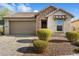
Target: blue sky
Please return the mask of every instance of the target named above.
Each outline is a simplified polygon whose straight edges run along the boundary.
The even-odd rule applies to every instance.
[[[67,11],[75,16],[75,18],[79,18],[79,3],[0,3],[0,8],[6,7],[7,8],[15,12],[37,12],[43,9],[44,8],[45,8],[50,5],[54,6],[58,8],[61,8]]]

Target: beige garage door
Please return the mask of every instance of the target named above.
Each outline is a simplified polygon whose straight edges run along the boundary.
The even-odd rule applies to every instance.
[[[28,22],[24,21],[26,22],[22,21],[24,22],[20,21],[18,21],[14,22],[16,21],[11,21],[10,24],[10,34],[17,35],[28,35],[26,34],[31,35],[35,34],[35,21],[26,21]]]

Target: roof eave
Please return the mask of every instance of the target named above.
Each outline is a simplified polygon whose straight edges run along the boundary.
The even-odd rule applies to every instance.
[[[3,19],[12,19],[21,18],[19,19],[23,18],[21,19],[26,18],[36,18],[34,17],[3,17]]]
[[[63,10],[64,9],[58,9],[52,12],[52,13],[47,15],[46,17],[50,16],[50,15],[55,13],[60,10],[66,13],[72,17],[73,19],[74,17],[74,16],[68,12]]]
[[[72,17],[73,19],[74,15],[72,15],[72,14],[68,12],[63,10],[64,9],[58,9],[66,13]]]
[[[58,9],[55,7],[50,5],[49,7],[48,5],[48,7],[41,10],[36,14],[36,16],[40,13],[44,11],[46,9],[51,7],[52,8]]]

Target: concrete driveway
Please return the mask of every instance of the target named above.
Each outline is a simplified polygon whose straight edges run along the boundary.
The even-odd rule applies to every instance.
[[[19,50],[19,49],[23,47],[27,47],[32,46],[32,40],[37,39],[37,37],[33,36],[21,36],[23,37],[19,36],[0,36],[0,56],[22,56],[24,54],[17,51]],[[25,50],[26,50],[26,49],[25,48]]]

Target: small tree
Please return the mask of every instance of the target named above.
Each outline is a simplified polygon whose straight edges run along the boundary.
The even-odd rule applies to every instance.
[[[3,8],[1,9],[0,10],[0,16],[7,16],[5,15],[10,14],[10,12],[13,12],[7,8]]]
[[[1,9],[0,10],[0,25],[2,26],[4,23],[3,16],[5,16],[13,12],[7,8],[3,8]],[[0,27],[1,30],[0,33],[4,33],[2,32],[1,31],[3,31],[3,26],[1,29]]]

